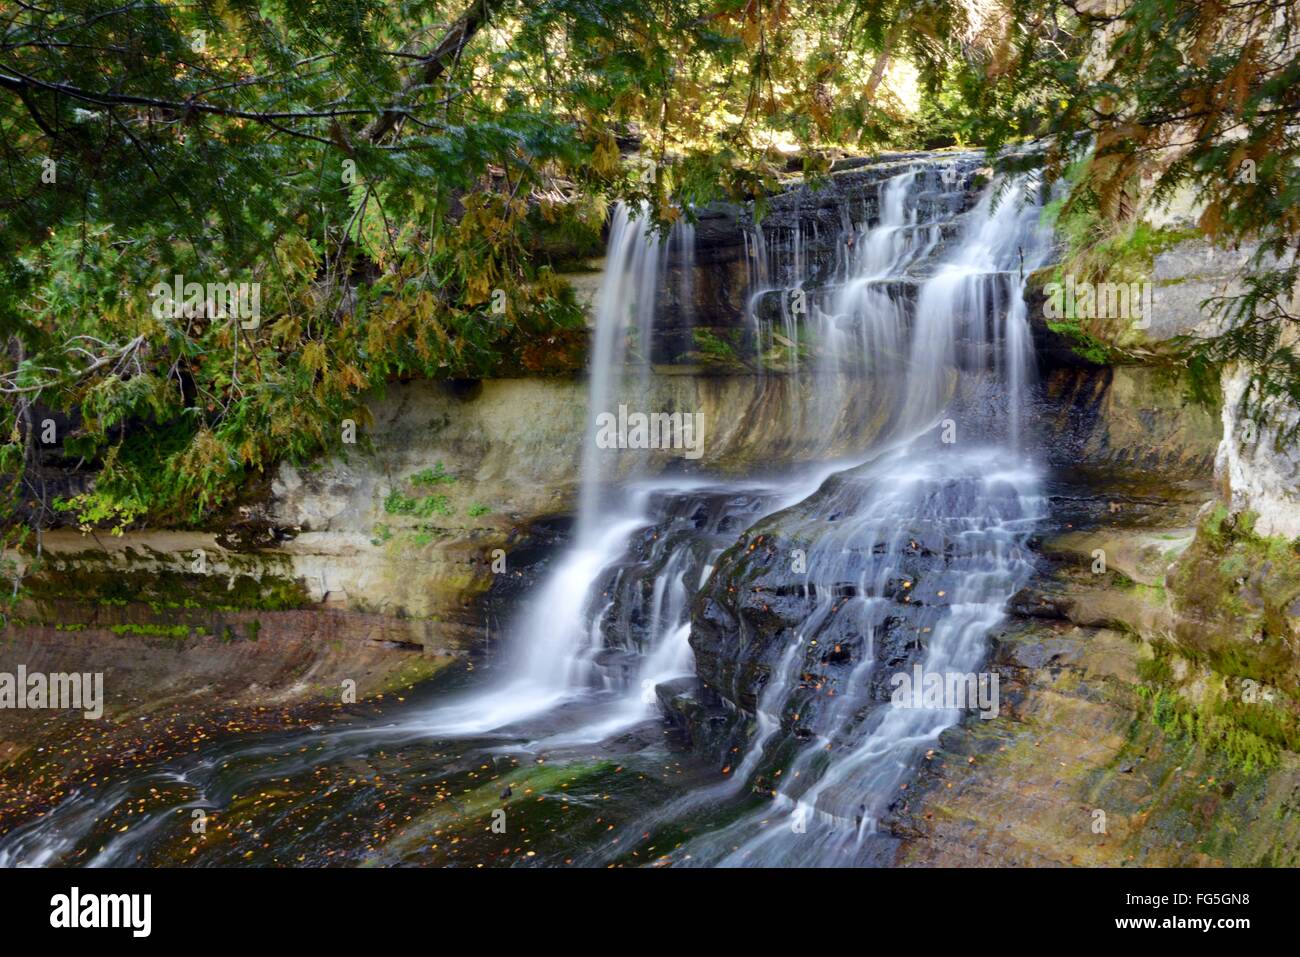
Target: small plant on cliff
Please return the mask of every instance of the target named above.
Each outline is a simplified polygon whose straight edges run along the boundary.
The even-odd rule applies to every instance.
[[[425,487],[455,482],[455,477],[447,473],[442,462],[438,460],[432,468],[427,468],[410,476],[409,480],[413,485]]]
[[[406,495],[400,491],[394,489],[383,501],[384,511],[390,514],[420,517],[429,517],[434,515],[449,516],[452,512],[449,499],[444,495],[436,495],[417,498]]]

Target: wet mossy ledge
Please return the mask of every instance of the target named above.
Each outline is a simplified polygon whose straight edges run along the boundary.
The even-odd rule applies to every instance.
[[[208,551],[197,548],[187,553],[164,553],[145,544],[138,548],[129,545],[120,552],[112,553],[89,548],[78,552],[47,552],[22,580],[26,594],[37,606],[61,602],[78,602],[107,606],[123,606],[133,603],[143,604],[157,612],[183,610],[220,611],[277,611],[304,607],[312,603],[306,587],[294,577],[289,557],[273,553],[245,554],[214,549],[211,559],[215,567],[212,574],[207,574]]]
[[[22,598],[6,622],[12,628],[49,626],[66,633],[104,628],[116,635],[183,643],[188,639],[214,638],[225,642],[258,640],[262,625],[260,616],[313,607],[304,584],[293,576],[292,564],[285,555],[229,553],[215,547],[192,549],[188,552],[163,552],[146,544],[113,552],[86,548],[73,552],[47,550],[27,567],[22,583]]]
[[[314,597],[291,556],[270,550],[235,552],[221,548],[212,537],[193,533],[157,534],[133,545],[109,536],[105,549],[88,548],[77,532],[52,533],[40,558],[27,568],[21,601],[9,608],[0,635],[0,671],[21,664],[47,671],[103,672],[106,716],[111,722],[177,709],[194,715],[218,709],[339,702],[346,686],[358,702],[428,680],[462,656],[442,642],[434,621],[351,609]],[[0,758],[13,757],[51,729],[36,727],[27,713],[7,712],[0,726]]]

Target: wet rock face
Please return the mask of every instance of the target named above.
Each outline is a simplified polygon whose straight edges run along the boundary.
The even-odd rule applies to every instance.
[[[792,727],[815,727],[822,700],[842,693],[853,670],[869,658],[881,666],[873,671],[870,699],[876,704],[889,699],[886,675],[911,668],[921,648],[920,635],[925,615],[923,603],[912,599],[911,591],[921,580],[938,574],[943,559],[916,542],[907,543],[878,595],[863,595],[859,581],[868,563],[855,555],[843,569],[844,581],[818,584],[790,571],[792,557],[810,548],[807,539],[791,537],[778,520],[764,524],[743,536],[724,556],[694,606],[691,642],[701,683],[707,689],[751,714],[787,646],[802,635],[806,646],[798,655],[798,686],[803,693],[792,696]],[[881,603],[880,610],[863,621],[862,605],[869,600]]]
[[[1091,367],[1052,366],[1040,359],[1038,379],[1030,395],[1026,419],[1033,423],[1030,440],[1041,460],[1058,469],[1083,468],[1108,471],[1130,481],[1146,476],[1157,490],[1171,482],[1204,481],[1212,474],[1221,429],[1214,412],[1190,400],[1183,384],[1158,370],[1140,366]]]
[[[939,167],[934,153],[889,154],[838,164],[836,171],[814,185],[800,182],[770,198],[758,221],[753,205],[713,204],[698,211],[692,243],[671,242],[665,252],[664,279],[658,294],[651,360],[661,365],[700,363],[700,336],[706,334],[727,344],[741,362],[754,362],[761,347],[754,337],[753,310],[768,319],[783,290],[798,288],[808,290],[814,304],[826,301],[847,277],[847,268],[863,230],[879,223],[881,183],[907,170],[919,170],[919,195],[914,199],[920,224],[935,223],[938,255],[960,231],[956,217],[971,208],[978,196],[977,171],[983,162],[981,154],[960,153]],[[899,296],[914,298],[914,289],[900,289]],[[772,290],[755,302],[749,299],[765,289]]]
[[[667,638],[665,633],[679,627],[686,619],[690,597],[724,548],[768,506],[771,496],[705,489],[689,495],[656,494],[649,505],[650,523],[634,536],[624,561],[612,566],[596,587],[596,600],[606,606],[599,619],[602,633],[615,641],[619,650],[644,654]]]
[[[704,703],[781,721],[783,735],[799,744],[815,737],[852,750],[878,722],[896,692],[900,675],[910,676],[936,645],[955,669],[964,672],[978,664],[983,651],[962,639],[999,615],[999,591],[1024,574],[1015,527],[1024,521],[1033,505],[1014,485],[976,475],[983,463],[949,475],[906,459],[898,469],[835,476],[809,499],[756,525],[725,553],[694,604],[691,639]],[[921,469],[920,479],[907,471]]]

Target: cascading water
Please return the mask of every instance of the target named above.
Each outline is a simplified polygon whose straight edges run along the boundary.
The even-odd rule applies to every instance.
[[[583,447],[577,519],[573,544],[533,601],[534,612],[525,615],[517,632],[517,653],[499,683],[460,702],[434,709],[422,721],[423,730],[433,735],[478,735],[510,726],[584,695],[598,684],[592,664],[604,645],[595,583],[623,555],[633,534],[654,521],[647,508],[651,487],[637,483],[635,472],[625,476],[614,494],[608,469],[614,453],[595,444],[597,416],[622,404],[643,405],[646,387],[643,375],[625,388],[628,342],[633,338],[642,354],[641,369],[647,368],[657,302],[664,277],[665,248],[674,241],[688,246],[691,237],[676,230],[666,238],[653,232],[647,217],[621,202],[616,206],[610,226],[607,262],[597,298],[592,350],[587,431]],[[685,666],[689,651],[676,620],[667,635],[655,634],[677,650],[665,650],[651,660],[652,667]],[[627,723],[647,713],[634,699],[620,710],[619,718]]]
[[[588,413],[574,541],[521,620],[516,639],[518,652],[498,684],[436,709],[419,719],[422,732],[438,736],[482,735],[514,726],[570,702],[603,698],[599,713],[583,713],[583,725],[537,739],[536,748],[597,741],[654,713],[654,685],[690,671],[688,602],[725,542],[713,540],[717,530],[710,522],[694,522],[690,535],[673,537],[676,507],[694,511],[716,507],[719,498],[748,519],[743,523],[730,512],[718,520],[730,531],[796,500],[812,483],[781,491],[748,483],[703,485],[695,480],[642,480],[637,461],[619,471],[613,483],[616,451],[597,446],[597,418],[622,404],[645,409],[656,313],[661,303],[668,251],[677,246],[678,301],[690,303],[693,268],[693,227],[683,221],[665,236],[654,232],[647,216],[624,204],[617,204],[612,217],[605,270],[596,301]],[[634,648],[628,644],[629,621],[608,621],[619,588],[632,592],[649,580],[654,594],[649,624]],[[625,564],[638,532],[648,531],[657,547],[630,570]],[[616,676],[606,667],[617,651],[621,671]],[[630,376],[629,342],[640,353]],[[662,541],[677,543],[665,553]]]
[[[1035,203],[1021,202],[1014,182],[1008,198],[990,186],[961,223],[957,241],[933,264],[925,260],[941,244],[946,223],[917,221],[917,170],[899,174],[881,185],[878,224],[852,236],[854,274],[826,296],[834,310],[816,312],[814,324],[831,362],[862,361],[868,375],[885,375],[905,359],[888,441],[869,462],[836,475],[812,497],[752,528],[747,538],[778,541],[806,567],[798,597],[774,613],[784,627],[773,629],[771,663],[754,708],[753,728],[734,781],[711,788],[710,798],[736,797],[745,789],[768,794],[755,808],[697,814],[703,802],[689,796],[629,827],[655,833],[670,820],[704,833],[662,858],[683,864],[842,865],[884,860],[874,824],[924,749],[965,713],[964,707],[893,707],[889,687],[912,668],[947,680],[975,675],[1008,600],[1033,571],[1025,542],[1043,508],[1036,471],[1018,455],[1019,406],[1032,362],[1020,280],[1047,255]],[[730,589],[761,593],[763,614],[772,614],[783,575],[746,577],[734,558]],[[1000,400],[990,413],[978,400],[989,388]],[[725,626],[743,628],[743,609]]]
[[[806,385],[807,403],[783,411],[810,436],[863,429],[854,463],[818,462],[818,441],[806,443],[813,464],[786,476],[724,481],[696,476],[652,477],[639,454],[596,447],[594,417],[623,403],[645,406],[657,323],[665,309],[692,302],[691,231],[682,225],[662,239],[629,207],[615,209],[594,328],[588,424],[573,540],[527,605],[481,685],[405,709],[382,722],[207,747],[135,777],[71,795],[46,815],[0,839],[0,863],[126,863],[162,859],[181,844],[191,808],[221,813],[268,783],[323,789],[326,800],[278,809],[254,830],[259,847],[273,840],[297,861],[318,853],[316,834],[350,835],[356,818],[376,815],[370,793],[355,791],[359,764],[412,784],[389,793],[386,805],[418,843],[445,820],[441,794],[419,801],[426,780],[444,781],[446,796],[475,793],[483,769],[519,768],[520,755],[623,754],[620,737],[656,714],[657,692],[719,667],[716,658],[698,663],[714,609],[745,598],[782,625],[760,636],[738,615],[734,669],[763,675],[755,687],[735,687],[726,707],[743,710],[721,780],[683,772],[683,784],[640,796],[616,843],[592,845],[581,859],[714,864],[847,864],[881,860],[876,822],[925,748],[965,712],[954,708],[902,709],[888,706],[890,675],[917,665],[939,674],[977,670],[1007,599],[1030,571],[1024,541],[1041,509],[1034,469],[1017,451],[1020,397],[1032,366],[1020,279],[1047,255],[1034,204],[988,187],[969,210],[966,190],[979,159],[963,154],[950,159],[909,158],[857,205],[837,208],[832,225],[795,216],[789,229],[749,228],[749,315],[759,376],[786,375]],[[744,560],[774,548],[769,578],[745,579]],[[635,853],[662,833],[685,834],[672,852]],[[107,822],[147,797],[149,805],[124,833]],[[853,390],[867,386],[874,406],[845,419]],[[359,852],[347,860],[408,860],[400,849]],[[668,760],[653,749],[641,772]],[[615,788],[603,778],[589,801]],[[306,807],[321,818],[299,824]]]
[[[766,709],[778,708],[785,736],[773,733],[771,715],[760,721],[754,747],[769,754],[747,756],[748,771],[765,767],[773,800],[754,812],[687,844],[674,858],[700,863],[785,865],[862,863],[868,859],[873,823],[925,748],[936,746],[939,733],[962,717],[962,708],[903,708],[890,705],[891,677],[920,666],[927,675],[975,674],[985,654],[988,634],[1002,619],[1005,603],[1031,572],[1024,540],[1042,511],[1033,469],[1007,459],[999,447],[981,446],[959,453],[914,443],[892,449],[877,460],[837,479],[830,490],[781,515],[784,536],[806,548],[808,572],[802,584],[808,614],[792,630],[792,637],[773,670]]]

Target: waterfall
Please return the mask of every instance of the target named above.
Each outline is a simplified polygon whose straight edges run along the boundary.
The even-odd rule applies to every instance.
[[[775,797],[778,805],[828,824],[822,840],[787,843],[742,818],[693,853],[731,863],[751,859],[813,861],[856,847],[871,830],[879,798],[908,770],[918,748],[960,717],[958,713],[875,708],[864,721],[859,713],[879,700],[876,645],[900,613],[888,592],[918,550],[943,557],[936,603],[901,612],[925,638],[925,670],[967,672],[978,665],[1003,606],[1030,569],[1023,543],[1039,511],[1035,471],[1016,454],[1020,396],[1032,364],[1019,277],[1047,255],[1035,207],[1020,200],[1017,184],[988,186],[965,213],[933,198],[945,179],[944,166],[915,164],[878,183],[874,220],[847,221],[838,237],[832,273],[804,312],[787,310],[791,293],[803,290],[811,262],[799,229],[774,244],[750,232],[752,304],[776,292],[783,306],[771,321],[797,338],[802,320],[818,349],[813,367],[789,372],[813,377],[813,410],[800,410],[805,421],[828,418],[843,399],[820,383],[839,383],[844,369],[890,381],[894,400],[884,441],[854,469],[808,473],[783,489],[755,485],[737,501],[744,484],[648,478],[634,468],[613,471],[614,452],[594,443],[596,417],[622,402],[644,402],[657,314],[664,304],[665,252],[682,234],[658,235],[628,206],[615,207],[596,311],[578,515],[573,541],[514,629],[515,652],[497,683],[422,716],[423,731],[440,737],[501,732],[565,705],[595,705],[576,724],[531,740],[530,748],[550,748],[598,741],[653,714],[656,685],[691,671],[689,605],[730,538],[722,529],[782,516],[809,556],[803,587],[816,600],[760,698],[756,729],[730,784],[703,792],[715,800],[738,791],[781,737],[782,714],[817,641],[852,620],[865,637],[858,662],[833,708],[824,713]],[[990,381],[1002,407],[991,416],[971,399]],[[963,181],[973,163],[959,158],[946,179]],[[749,843],[721,858],[718,851],[739,832]],[[850,601],[833,599],[846,582],[853,585]],[[698,797],[678,803],[678,812],[699,805]],[[962,432],[950,445],[939,432]]]
[[[669,820],[690,821],[701,834],[669,855],[671,861],[696,865],[845,865],[878,861],[876,823],[922,754],[967,712],[963,707],[905,708],[890,703],[890,684],[913,667],[928,675],[975,677],[1008,600],[1033,572],[1026,540],[1045,509],[1036,469],[1019,452],[1020,408],[1033,363],[1021,287],[1024,274],[1044,262],[1049,246],[1034,203],[1021,201],[1019,182],[991,184],[965,214],[923,207],[939,171],[932,167],[902,171],[879,185],[877,222],[848,231],[851,267],[823,297],[832,309],[814,311],[809,320],[823,351],[815,376],[855,363],[869,376],[892,376],[898,398],[885,439],[861,465],[838,473],[814,494],[751,529],[805,549],[804,606],[758,697],[745,751],[732,779],[688,796],[625,829],[652,831]],[[770,800],[757,809],[713,823],[708,808],[720,801],[736,801],[750,788],[769,790]],[[843,667],[825,665],[828,646],[848,659]]]
[[[1019,179],[1003,190],[993,184],[986,189],[971,214],[958,249],[920,289],[916,309],[917,320],[912,342],[907,404],[914,409],[931,409],[941,402],[945,381],[944,370],[956,367],[970,370],[991,363],[1006,402],[1007,426],[1004,434],[1014,448],[1018,440],[1020,404],[1033,361],[1021,289],[1025,273],[1041,266],[1049,250],[1046,232],[1038,226],[1039,210],[1035,204],[1022,201],[1022,185]]]
[[[606,707],[579,731],[545,738],[547,746],[599,739],[652,713],[654,684],[690,671],[685,576],[693,572],[709,548],[707,528],[669,554],[660,549],[645,562],[654,572],[655,607],[643,646],[610,670],[607,651],[619,643],[619,635],[607,634],[606,619],[613,605],[606,595],[620,585],[606,581],[626,556],[636,532],[673,519],[662,514],[664,484],[644,481],[636,466],[614,471],[615,456],[638,453],[599,448],[596,441],[598,417],[624,403],[643,409],[649,393],[648,379],[656,316],[663,306],[668,252],[675,251],[682,285],[674,291],[679,302],[690,303],[695,229],[684,221],[665,234],[655,231],[646,212],[619,202],[611,218],[605,267],[595,303],[586,433],[583,438],[577,517],[572,543],[516,624],[513,653],[499,680],[457,702],[436,707],[418,720],[423,733],[445,736],[481,735],[507,729],[568,703],[603,695]]]
[[[1021,405],[1034,370],[1021,280],[1049,254],[1035,201],[1024,202],[1018,180],[971,189],[980,156],[892,160],[862,195],[835,205],[798,192],[785,226],[752,225],[743,232],[749,285],[741,295],[759,379],[788,376],[791,405],[782,411],[828,448],[832,432],[859,438],[853,460],[836,462],[808,441],[810,462],[784,473],[725,479],[704,474],[654,475],[641,453],[598,448],[595,417],[624,403],[648,403],[659,333],[690,331],[694,296],[694,232],[685,221],[661,235],[637,209],[620,205],[612,211],[606,267],[596,303],[579,491],[573,537],[493,651],[494,668],[477,670],[465,688],[376,720],[202,746],[146,772],[76,793],[0,841],[0,864],[134,864],[174,845],[194,809],[221,811],[268,782],[312,781],[329,800],[307,801],[321,824],[274,831],[302,860],[329,836],[338,844],[376,809],[371,790],[347,797],[357,762],[375,761],[411,795],[423,794],[428,780],[451,781],[488,808],[499,792],[494,761],[504,755],[622,755],[623,734],[637,726],[660,738],[658,694],[699,682],[704,607],[780,591],[789,623],[770,636],[746,631],[733,652],[762,680],[738,691],[708,719],[728,723],[714,778],[697,757],[689,784],[623,820],[617,838],[562,852],[585,863],[666,861],[692,865],[844,865],[886,861],[888,840],[878,823],[924,754],[969,708],[894,706],[890,682],[903,672],[968,675],[981,668],[1007,601],[1032,570],[1026,540],[1045,508],[1037,470],[1020,448]],[[780,562],[766,579],[746,579],[740,542],[758,537],[804,555],[800,571]],[[114,812],[139,802],[141,819],[127,833],[105,831]],[[433,828],[445,825],[440,794],[432,798]],[[232,830],[229,853],[245,849]]]
[[[918,663],[927,674],[975,674],[986,653],[988,635],[1002,619],[1005,603],[1032,571],[1025,540],[1043,509],[1034,470],[1008,461],[1000,447],[984,446],[956,454],[912,444],[900,447],[847,476],[830,495],[795,509],[794,536],[807,544],[809,572],[803,585],[814,598],[813,609],[795,640],[801,654],[783,656],[774,676],[776,686],[790,690],[809,669],[818,645],[849,648],[854,636],[860,636],[850,668],[825,702],[805,686],[785,700],[783,715],[798,712],[797,724],[806,737],[782,771],[772,807],[688,845],[694,861],[725,864],[854,864],[880,812],[893,798],[921,752],[937,745],[939,734],[963,716],[961,708],[905,709],[888,704],[890,674],[909,671],[914,663],[887,668],[885,663],[913,642],[924,648]],[[760,720],[756,746],[767,746],[774,735]]]
[[[614,400],[623,396],[622,390],[629,332],[633,332],[644,355],[648,355],[658,293],[662,278],[663,242],[651,229],[648,216],[639,214],[626,204],[617,203],[611,220],[605,269],[595,303],[595,319],[591,353],[587,432],[584,437],[580,481],[577,538],[580,547],[600,526],[602,489],[608,477],[605,467],[609,457],[608,450],[599,449],[595,441],[597,416],[617,405]]]

